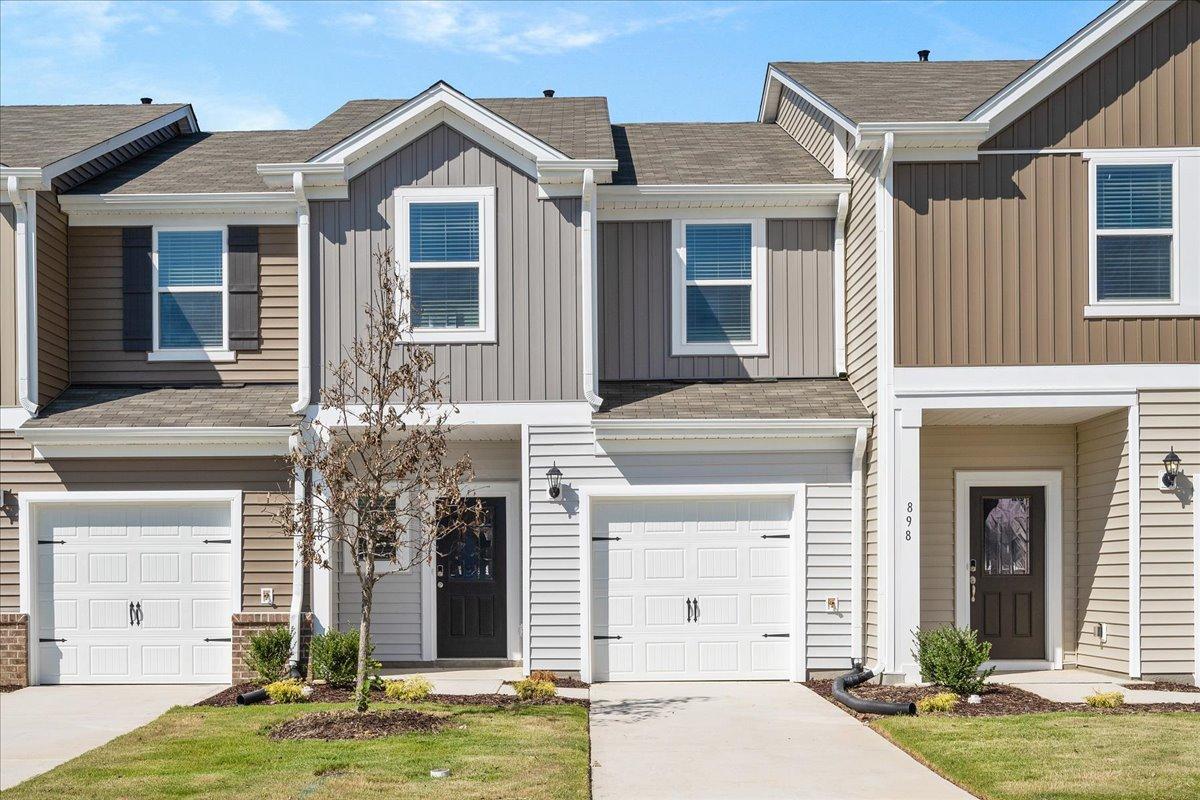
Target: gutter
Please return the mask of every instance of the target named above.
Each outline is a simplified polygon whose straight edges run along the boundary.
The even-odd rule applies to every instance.
[[[834,264],[835,274],[834,278],[835,350],[835,370],[839,377],[847,375],[845,322],[846,316],[845,298],[846,260],[845,232],[848,213],[849,189],[838,195],[834,234]]]
[[[857,429],[852,458],[851,487],[851,657],[861,663],[865,660],[864,645],[864,557],[865,543],[864,539],[865,485],[864,463],[869,428],[862,426]]]
[[[597,189],[594,169],[588,168],[583,171],[582,205],[581,220],[582,326],[584,334],[582,387],[584,397],[594,411],[599,410],[604,400],[598,395],[598,371],[596,367],[598,359],[598,315],[596,294],[597,276]]]
[[[296,413],[304,412],[311,403],[311,275],[310,250],[310,209],[304,186],[304,173],[295,170],[292,177],[297,229],[298,311],[298,351],[297,378],[298,398],[291,408]]]
[[[18,376],[18,399],[20,404],[31,416],[37,413],[38,379],[37,348],[37,308],[36,189],[20,189],[21,177],[17,174],[8,174],[6,183],[7,193],[14,206],[16,247],[15,257],[16,321]]]
[[[190,457],[198,455],[279,456],[287,454],[292,427],[239,427],[235,426],[211,427],[42,427],[26,424],[17,429],[17,434],[33,447],[36,458],[67,457],[92,457],[150,455],[158,457]]]

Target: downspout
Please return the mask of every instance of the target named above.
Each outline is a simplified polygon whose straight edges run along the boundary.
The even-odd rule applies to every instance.
[[[298,397],[291,409],[298,414],[306,411],[311,402],[311,274],[310,251],[310,212],[308,200],[304,188],[304,177],[302,172],[296,170],[293,174],[293,189],[297,205],[298,319],[298,369],[297,373]]]
[[[851,489],[851,556],[852,562],[851,585],[851,656],[861,663],[865,660],[864,645],[864,608],[865,598],[863,589],[864,581],[863,569],[864,539],[864,462],[869,428],[862,426],[857,428],[852,458]]]
[[[293,536],[293,555],[292,589],[289,610],[289,628],[292,632],[291,643],[291,660],[293,668],[301,672],[301,620],[303,601],[305,566],[301,557],[301,540],[299,536]],[[302,504],[309,492],[304,469],[297,466],[293,472],[293,500],[296,505],[296,513],[301,514],[306,513]],[[289,438],[289,448],[294,450],[300,447],[300,434],[292,434]]]
[[[835,221],[834,252],[834,263],[835,275],[834,279],[835,327],[835,363],[836,373],[840,376],[847,376],[846,349],[846,308],[845,304],[846,290],[846,260],[845,231],[848,212],[849,192],[848,188],[839,194]]]
[[[22,197],[18,176],[10,175],[7,181],[7,190],[14,206],[16,247],[15,251],[15,276],[17,328],[18,400],[27,413],[34,415],[37,411],[37,338],[36,227],[36,190],[28,190],[28,197]]]
[[[594,169],[584,169],[583,178],[581,223],[582,322],[584,336],[583,359],[583,395],[594,411],[601,407],[603,400],[598,394],[597,352],[598,342],[598,317],[596,305],[597,263],[597,228],[596,224],[597,194]]]

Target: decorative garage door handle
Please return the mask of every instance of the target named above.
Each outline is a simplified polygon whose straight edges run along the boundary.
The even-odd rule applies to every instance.
[[[136,624],[140,627],[142,624],[143,618],[143,614],[141,604],[139,600],[136,605]]]
[[[135,613],[135,606],[133,601],[129,601],[129,623],[131,627],[136,624]]]
[[[686,621],[691,623],[693,614],[692,607],[692,602],[691,598],[687,598],[685,602],[687,607],[687,616]]]
[[[699,605],[698,598],[693,598],[693,621],[698,622],[700,618]]]

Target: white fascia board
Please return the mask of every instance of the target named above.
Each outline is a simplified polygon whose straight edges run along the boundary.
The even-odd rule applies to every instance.
[[[41,167],[18,167],[0,166],[0,202],[13,203],[10,188],[10,179],[16,179],[15,185],[18,191],[29,189],[44,190],[49,188],[48,182],[43,180]]]
[[[90,147],[80,152],[45,166],[42,170],[43,181],[47,185],[56,177],[72,170],[97,158],[127,145],[149,134],[175,123],[186,120],[193,132],[199,130],[191,105],[189,104]]]
[[[894,391],[897,396],[1002,395],[1100,394],[1155,389],[1200,389],[1200,366],[1193,364],[1120,364],[1114,365],[1010,366],[970,367],[894,367]]]
[[[708,185],[674,184],[623,186],[602,185],[597,187],[601,209],[649,207],[662,208],[668,205],[677,205],[688,208],[707,207],[738,208],[828,206],[833,217],[840,196],[849,194],[850,186],[845,181],[815,184],[718,184]]]
[[[446,423],[450,427],[458,428],[475,425],[494,426],[537,425],[590,425],[592,414],[591,406],[584,400],[568,401],[477,403],[460,403],[453,406]],[[323,406],[319,408],[312,407],[309,412],[316,424],[328,429],[359,425],[358,415],[363,407],[349,407],[344,415],[340,410]],[[438,412],[437,407],[428,407],[428,417],[423,420],[417,412],[401,416],[404,423],[410,425],[419,425],[430,421]],[[395,406],[397,411],[402,411],[402,406]]]
[[[196,216],[211,220],[213,216],[236,217],[238,222],[244,224],[277,224],[294,221],[298,201],[294,191],[278,192],[132,194],[60,195],[59,200],[62,208],[69,216],[69,224],[73,226],[136,224],[144,224],[146,215]]]
[[[536,162],[540,160],[555,161],[569,160],[568,156],[469,98],[443,82],[438,82],[410,100],[349,137],[311,159],[315,163],[340,163],[349,165],[383,146],[397,133],[438,108],[447,108],[504,141]]]
[[[317,189],[340,189],[341,199],[346,196],[347,179],[345,165],[340,163],[328,163],[316,164],[305,162],[297,163],[264,163],[256,165],[256,171],[263,179],[265,186],[276,189],[289,189],[293,187],[295,174],[300,172],[305,187],[309,189],[310,196],[315,196],[311,191]]]
[[[1000,130],[1073,78],[1092,63],[1168,8],[1175,0],[1124,0],[1112,6],[1048,54],[1016,80],[994,95],[965,117],[965,121],[981,121],[990,123],[994,130]]]
[[[764,86],[763,98],[760,104],[759,121],[764,122],[777,115],[778,94],[770,92],[770,85],[772,81],[796,93],[848,132],[857,137],[859,125],[802,84],[788,76],[774,66],[769,66]],[[771,94],[775,104],[775,109],[767,110],[768,94]]]
[[[842,419],[659,419],[593,420],[597,439],[657,439],[702,437],[723,438],[750,438],[855,436],[859,427],[870,425],[871,419],[846,418]]]
[[[281,427],[139,427],[117,428],[33,428],[25,426],[17,429],[17,433],[33,447],[37,458],[122,457],[136,456],[165,457],[229,456],[282,456],[288,452],[291,428]]]
[[[948,121],[918,122],[897,121],[862,123],[859,127],[856,149],[877,149],[882,147],[887,133],[894,133],[895,148],[952,148],[957,149],[977,147],[987,139],[991,130],[990,124],[986,122],[964,121]]]

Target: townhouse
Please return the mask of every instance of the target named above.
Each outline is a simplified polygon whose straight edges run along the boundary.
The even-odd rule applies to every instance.
[[[387,663],[511,662],[603,680],[801,679],[863,659],[893,680],[914,680],[913,629],[951,623],[979,629],[1000,666],[1059,669],[1079,665],[1130,675],[1197,679],[1199,533],[1190,477],[1200,456],[1200,246],[1194,224],[1200,205],[1200,10],[1194,2],[1119,2],[1040,61],[780,63],[769,64],[755,123],[612,123],[604,97],[473,98],[440,81],[412,99],[350,101],[306,131],[203,132],[190,105],[2,107],[0,402],[0,683],[231,681],[241,678],[240,650],[252,630],[281,623],[305,633],[358,624],[352,553],[331,553],[332,570],[304,569],[272,521],[273,498],[309,490],[283,460],[300,419],[318,417],[331,366],[359,330],[375,252],[389,251],[412,291],[414,339],[432,349],[457,411],[454,450],[470,454],[491,519],[469,534],[472,546],[381,582],[372,617],[376,656]],[[1179,475],[1164,485],[1168,451],[1182,459]]]

